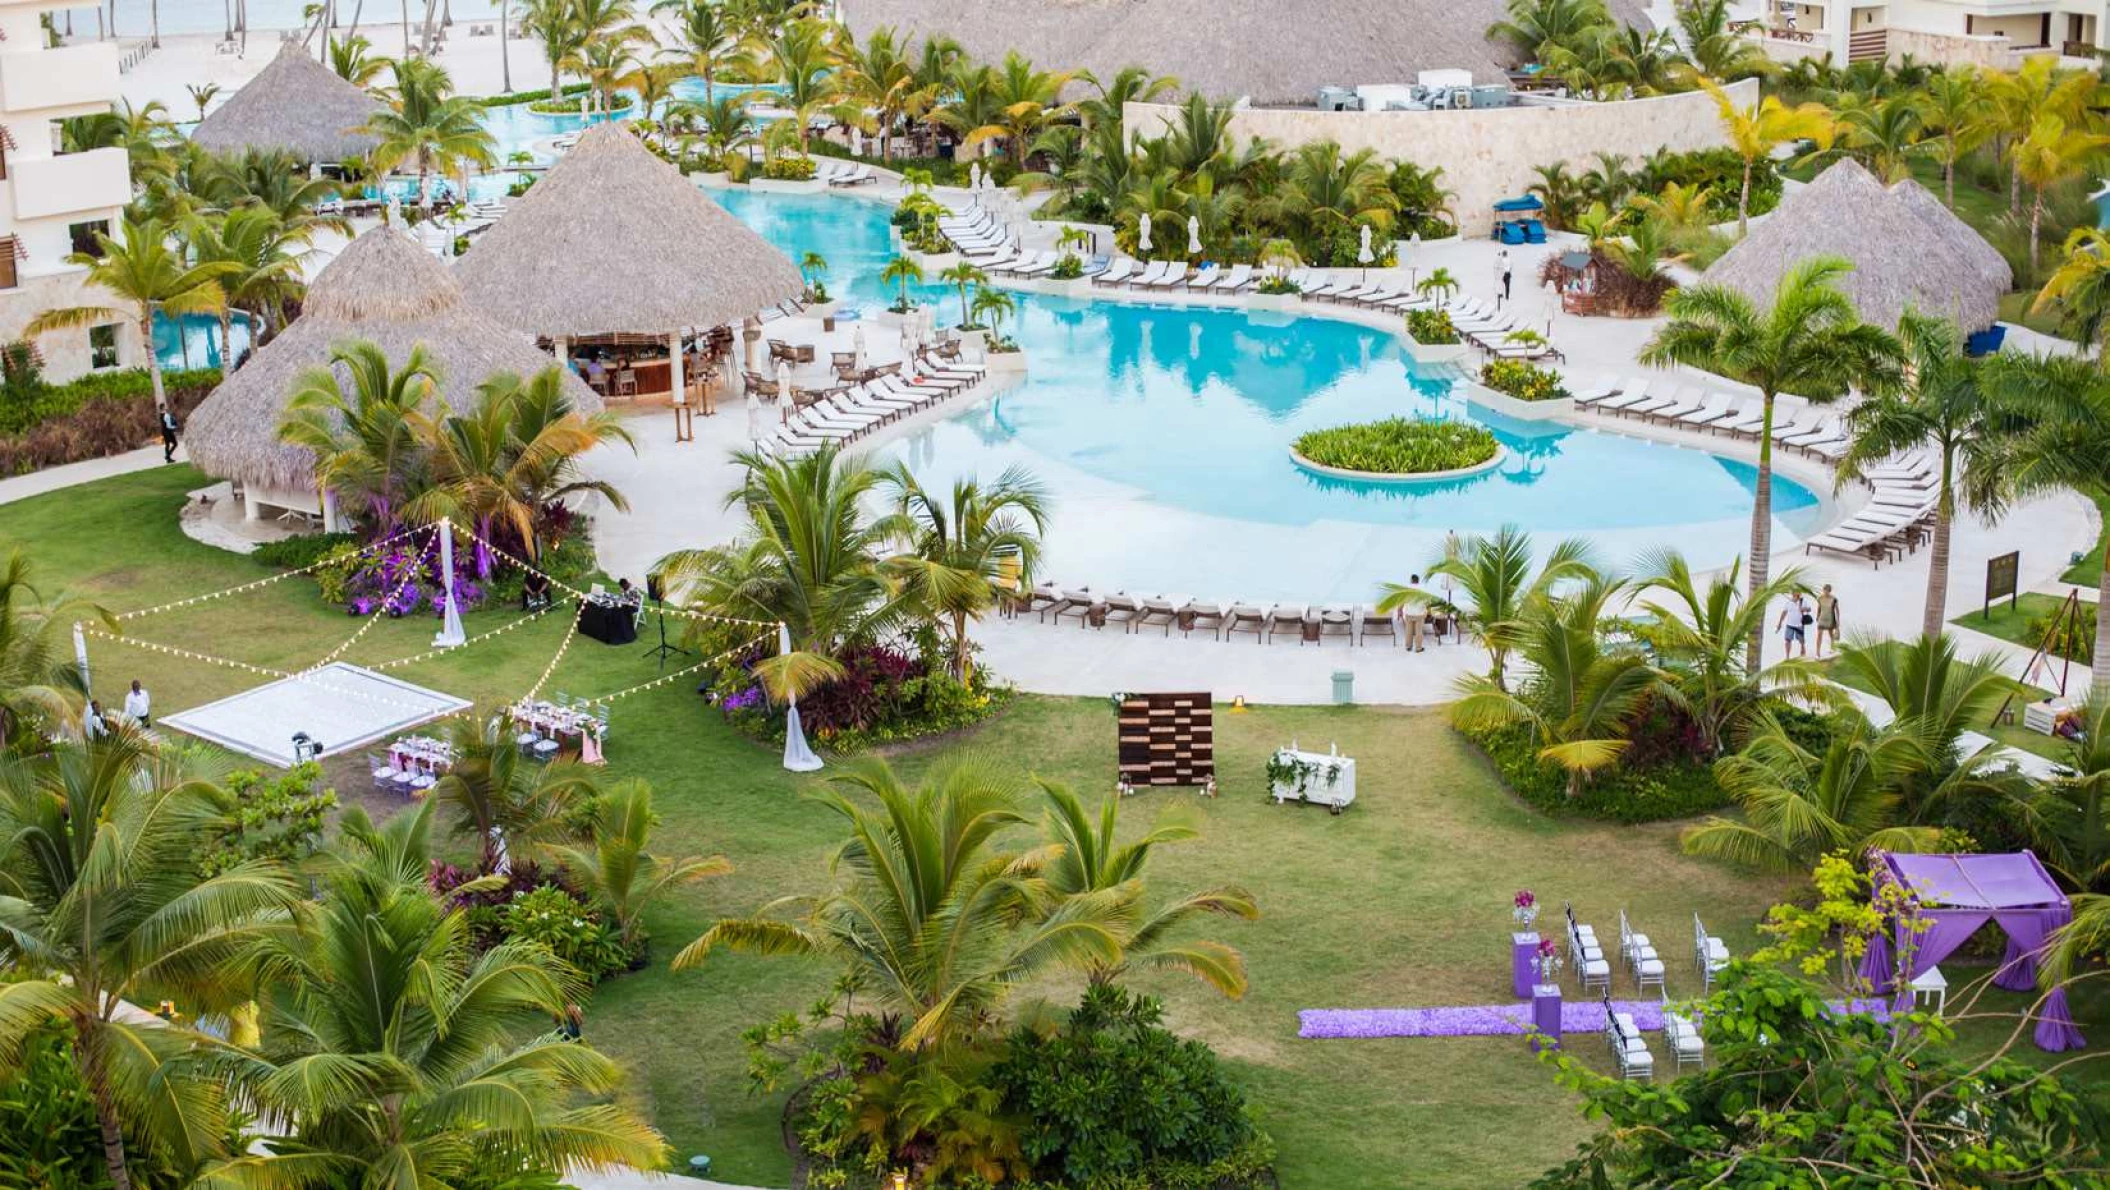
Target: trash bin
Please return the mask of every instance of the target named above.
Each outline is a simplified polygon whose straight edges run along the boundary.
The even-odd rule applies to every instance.
[[[707,1155],[699,1155],[690,1156],[688,1163],[688,1169],[690,1176],[698,1178],[708,1178],[712,1170],[712,1159]]]
[[[1337,670],[1332,672],[1332,700],[1335,705],[1348,705],[1353,703],[1353,672],[1349,670]]]

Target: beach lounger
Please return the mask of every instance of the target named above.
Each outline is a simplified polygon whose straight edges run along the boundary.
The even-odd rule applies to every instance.
[[[1357,615],[1358,643],[1366,646],[1372,635],[1384,637],[1388,643],[1401,641],[1396,618],[1391,614],[1378,612],[1373,605],[1366,604],[1359,606]]]
[[[1616,413],[1649,400],[1653,381],[1647,378],[1640,378],[1638,383],[1631,379],[1619,394],[1594,402],[1591,408],[1600,413]]]
[[[1186,287],[1189,291],[1206,290],[1216,282],[1223,274],[1223,270],[1218,266],[1210,265],[1186,280]]]
[[[1160,596],[1143,599],[1143,613],[1133,621],[1134,630],[1140,633],[1144,629],[1151,626],[1160,626],[1164,636],[1169,637],[1170,629],[1179,621],[1181,614],[1189,608],[1191,600],[1183,596]]]
[[[1637,377],[1631,377],[1621,381],[1614,381],[1607,375],[1590,387],[1577,393],[1574,398],[1574,404],[1579,407],[1589,407],[1643,385],[1646,381]]]
[[[1149,261],[1141,272],[1130,277],[1128,284],[1131,289],[1148,287],[1153,285],[1164,278],[1170,270],[1172,262],[1160,261]]]
[[[1128,258],[1123,258],[1113,262],[1105,271],[1093,279],[1092,284],[1111,287],[1126,282],[1133,273],[1136,262]]]
[[[1282,604],[1270,609],[1266,622],[1266,642],[1271,643],[1278,632],[1288,630],[1297,635],[1301,643],[1304,623],[1308,609],[1304,604]]]
[[[1238,633],[1249,632],[1256,636],[1256,644],[1264,642],[1269,620],[1274,610],[1272,605],[1264,608],[1253,604],[1236,603],[1230,606],[1223,619],[1221,630],[1222,638],[1227,641]]]
[[[1764,411],[1762,398],[1748,398],[1737,402],[1731,415],[1719,419],[1710,425],[1710,432],[1721,432],[1748,437],[1756,437],[1763,427]]]
[[[1355,300],[1356,304],[1368,308],[1375,309],[1390,301],[1402,296],[1402,291],[1393,286],[1376,286]]]
[[[1306,300],[1325,300],[1336,294],[1356,286],[1356,282],[1344,280],[1327,281],[1323,280],[1318,284],[1304,291],[1303,295]]]
[[[1705,402],[1704,394],[1697,388],[1684,388],[1677,392],[1670,404],[1645,410],[1639,414],[1649,421],[1660,421],[1668,424],[1700,411]]]
[[[1060,590],[1062,601],[1043,613],[1044,619],[1051,611],[1053,621],[1058,625],[1065,616],[1076,615],[1081,623],[1085,622],[1091,609],[1099,605],[1099,600],[1086,588],[1069,589],[1065,588]]]
[[[1166,270],[1161,276],[1153,280],[1146,280],[1139,285],[1143,288],[1166,289],[1185,284],[1188,273],[1188,267],[1184,261],[1166,261]]]
[[[1700,408],[1679,419],[1685,427],[1696,429],[1709,427],[1713,422],[1736,415],[1732,396],[1722,392],[1713,392],[1708,395]]]
[[[1247,264],[1239,264],[1233,266],[1226,275],[1219,277],[1210,291],[1220,294],[1241,292],[1254,282],[1253,267]]]
[[[1184,638],[1199,630],[1208,630],[1212,636],[1221,638],[1227,621],[1228,607],[1220,601],[1192,602],[1180,615],[1178,621]]]
[[[1107,596],[1102,610],[1096,617],[1088,617],[1087,621],[1094,627],[1102,627],[1109,623],[1119,624],[1124,634],[1131,630],[1131,626],[1145,614],[1147,609],[1141,598],[1123,592]]]

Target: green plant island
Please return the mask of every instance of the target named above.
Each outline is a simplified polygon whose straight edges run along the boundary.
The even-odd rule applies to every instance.
[[[1530,402],[1568,399],[1572,394],[1562,383],[1558,373],[1521,360],[1496,359],[1484,364],[1479,373],[1479,381],[1487,387],[1518,400]]]
[[[1306,432],[1294,441],[1290,450],[1299,465],[1315,471],[1379,478],[1426,478],[1478,471],[1498,464],[1505,452],[1491,431],[1469,423],[1429,419],[1394,417],[1373,422],[1344,425]]]

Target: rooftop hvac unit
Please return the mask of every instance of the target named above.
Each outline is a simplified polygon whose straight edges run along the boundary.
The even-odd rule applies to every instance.
[[[1318,93],[1317,106],[1321,111],[1348,111],[1361,110],[1362,106],[1361,101],[1353,91],[1338,87],[1321,87]]]

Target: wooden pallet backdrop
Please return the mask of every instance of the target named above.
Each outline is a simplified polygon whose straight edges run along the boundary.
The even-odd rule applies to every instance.
[[[1198,786],[1214,776],[1212,695],[1205,693],[1133,693],[1124,697],[1117,716],[1118,762],[1120,777],[1133,785],[1174,786]]]

